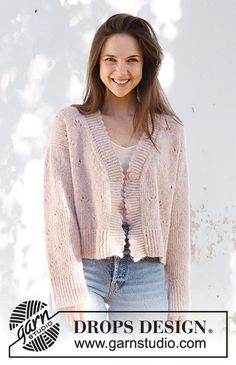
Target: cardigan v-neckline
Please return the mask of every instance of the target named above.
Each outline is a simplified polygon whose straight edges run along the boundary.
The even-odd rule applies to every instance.
[[[106,133],[110,142],[115,144],[117,143],[113,142],[108,132],[108,130],[104,121],[101,110],[99,108],[97,112],[98,113],[98,117],[103,126]],[[126,147],[118,145],[119,147],[126,148],[131,148],[138,145],[140,140],[144,138],[145,134],[144,131],[142,134],[135,145]]]
[[[108,173],[111,179],[116,181],[119,180],[124,181],[129,172],[135,172],[137,179],[139,179],[144,163],[146,159],[149,155],[153,146],[151,142],[144,131],[142,134],[136,145],[136,147],[130,159],[126,174],[124,174],[122,166],[113,145],[104,122],[102,116],[100,109],[98,109],[95,113],[85,116],[85,117],[99,154],[107,168]],[[156,139],[157,127],[156,129],[155,127],[153,136],[155,141]],[[148,119],[149,129],[151,126],[150,115]]]

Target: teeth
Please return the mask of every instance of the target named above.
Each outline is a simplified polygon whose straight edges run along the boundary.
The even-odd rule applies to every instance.
[[[124,84],[128,82],[129,80],[130,79],[126,80],[119,80],[113,79],[113,81],[114,81],[118,84]]]

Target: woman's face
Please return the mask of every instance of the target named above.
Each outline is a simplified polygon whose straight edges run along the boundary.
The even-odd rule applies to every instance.
[[[105,86],[115,95],[118,97],[123,97],[130,93],[139,83],[142,79],[143,61],[143,55],[136,39],[130,35],[126,34],[114,34],[106,40],[102,48],[99,61],[100,65],[100,77]]]

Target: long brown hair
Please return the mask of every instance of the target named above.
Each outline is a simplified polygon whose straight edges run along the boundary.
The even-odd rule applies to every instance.
[[[139,17],[124,13],[120,13],[114,15],[109,18],[97,29],[92,42],[88,63],[86,82],[86,87],[83,94],[83,104],[73,104],[81,113],[86,115],[91,114],[102,108],[104,101],[106,88],[100,78],[99,71],[99,59],[102,47],[106,40],[112,35],[119,33],[125,33],[134,37],[137,41],[143,53],[144,60],[143,67],[143,76],[136,90],[139,96],[139,102],[134,117],[133,122],[134,132],[141,127],[141,130],[144,131],[156,148],[155,144],[152,139],[152,135],[154,131],[154,122],[155,114],[164,114],[172,116],[178,123],[183,124],[171,107],[158,79],[159,70],[164,57],[163,52],[158,42],[157,37],[152,27],[149,22]],[[147,119],[150,114],[152,129],[150,134]]]

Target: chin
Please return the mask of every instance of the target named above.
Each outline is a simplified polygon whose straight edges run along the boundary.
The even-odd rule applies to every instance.
[[[112,88],[108,88],[110,92],[111,93],[117,97],[121,98],[126,96],[131,93],[134,92],[135,87],[133,87],[129,89],[122,92],[122,90],[119,92],[116,91],[118,90],[113,90]]]
[[[112,93],[113,95],[119,98],[123,98],[130,94],[132,90],[126,93],[121,94],[120,92],[120,94],[113,92]]]

